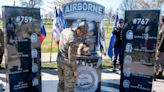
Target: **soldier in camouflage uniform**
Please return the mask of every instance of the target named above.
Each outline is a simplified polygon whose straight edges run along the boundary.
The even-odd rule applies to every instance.
[[[81,42],[78,40],[78,36],[79,38],[81,37],[87,33],[88,26],[86,22],[84,21],[83,21],[79,23],[77,27],[73,28],[69,28],[62,31],[60,37],[59,50],[57,58],[58,68],[58,75],[59,79],[58,88],[58,92],[73,92],[73,90],[75,86],[75,76],[76,78],[79,74],[76,70],[77,65],[76,64],[76,59],[78,44]]]
[[[2,68],[1,65],[3,57],[4,49],[4,37],[3,32],[0,28],[0,70]]]

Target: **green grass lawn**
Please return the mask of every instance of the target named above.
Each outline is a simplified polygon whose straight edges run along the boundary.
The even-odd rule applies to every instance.
[[[52,41],[52,34],[51,32],[47,32],[46,38],[44,40],[41,47],[42,47],[42,51],[43,53],[47,53],[51,51],[51,40],[52,42],[52,48],[52,52],[57,52],[58,51],[58,47],[54,41],[54,40]],[[113,25],[112,23],[110,24],[107,22],[106,21],[104,26],[105,32],[105,36],[106,46],[107,50],[108,50],[110,35],[111,37],[111,33]],[[47,23],[43,23],[45,24],[45,29],[47,30],[51,30],[52,28],[52,23],[48,23],[48,26],[47,24],[46,26]],[[53,22],[51,21],[49,20],[49,22]]]
[[[47,32],[47,35],[44,41],[43,42],[41,48],[42,46],[42,53],[46,53],[45,52],[49,53],[51,48],[51,38],[52,40],[51,36],[52,38],[52,33],[51,32]],[[104,27],[105,31],[105,35],[106,47],[108,51],[109,42],[110,38],[113,25],[112,23],[110,24],[107,22],[106,21]],[[112,62],[109,63],[110,59],[108,58],[104,58],[102,63],[103,67],[110,67],[108,68],[112,67]],[[56,43],[55,43],[53,39],[52,46],[52,52],[57,52],[58,51],[58,47]],[[42,67],[47,68],[45,67],[50,67],[54,68],[57,66],[53,63],[51,64],[47,63],[44,63]],[[50,26],[47,26],[45,25],[46,30],[49,29]]]
[[[49,19],[44,19],[43,22],[46,30],[52,30],[53,20]]]
[[[57,67],[57,62],[54,62],[50,63],[42,63],[42,69],[56,69]]]
[[[48,31],[46,32],[47,34],[41,46],[42,52],[43,53],[50,53],[52,50],[52,52],[56,52],[58,51],[58,47],[54,40],[52,38],[52,33],[49,31],[52,30],[52,20],[43,20],[44,25],[46,30]],[[112,23],[106,22],[105,22],[104,27],[105,31],[105,35],[106,47],[108,51],[109,40],[110,38],[113,25]],[[111,63],[109,63],[109,60],[111,59],[107,58],[105,59],[103,59],[103,61],[102,65],[105,67],[111,67]],[[56,63],[50,63],[52,64],[47,63],[43,63],[42,66],[44,68],[48,67],[53,68],[57,67],[56,66]],[[0,22],[0,28],[2,28],[2,22]],[[5,65],[1,65],[4,67],[5,67]],[[52,44],[52,48],[51,46]]]
[[[42,53],[48,53],[52,51],[53,52],[57,52],[58,50],[58,46],[57,45],[52,38],[52,33],[49,31],[53,29],[52,28],[53,20],[49,19],[46,20],[45,18],[43,21],[45,28],[47,32],[46,38],[44,40],[41,47],[42,49]],[[106,43],[106,47],[108,50],[109,41],[110,37],[113,24],[106,21],[104,24],[105,34]],[[0,28],[2,28],[2,21],[0,21]],[[51,42],[52,44],[52,49],[51,46]]]
[[[52,33],[51,32],[47,32],[45,39],[43,41],[42,46],[41,44],[42,53],[48,53],[52,51],[53,52],[57,52],[58,50],[58,46],[55,42],[52,37]]]
[[[106,47],[108,51],[109,43],[109,42],[111,35],[113,24],[111,23],[112,24],[106,23],[104,27],[105,31],[105,35]]]
[[[46,64],[45,62],[41,64],[42,69],[56,69],[57,67],[57,62],[47,63]],[[107,68],[112,68],[112,62],[110,62],[106,59],[107,60],[103,60],[102,65],[102,67]],[[0,65],[4,68],[6,68],[5,65],[5,64]]]
[[[51,50],[51,41],[52,43],[52,52],[57,52],[58,51],[58,47],[56,43],[55,43],[53,39],[52,41],[52,33],[51,32],[47,32],[47,35],[43,42],[41,48],[42,46],[42,53],[49,53]],[[111,24],[107,22],[106,21],[104,26],[105,32],[105,38],[107,51],[108,51],[109,43],[110,38],[113,25],[114,24]],[[110,62],[109,64],[110,58],[107,57],[105,60],[103,57],[103,64],[102,62],[103,67],[112,67],[112,65]],[[43,67],[45,66],[48,67],[46,66],[50,67],[48,66],[53,67],[57,65],[51,66],[54,64],[50,65],[52,64],[44,64]],[[50,29],[50,25],[46,26],[48,25],[45,25],[45,29],[48,30]]]
[[[1,67],[4,68],[6,67],[5,64],[1,64]]]

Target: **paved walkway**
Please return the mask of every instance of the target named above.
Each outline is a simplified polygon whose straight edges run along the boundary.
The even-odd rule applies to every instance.
[[[51,61],[56,61],[57,53],[52,53],[51,56],[52,57],[50,57],[50,53],[42,53],[41,56],[41,61],[44,62],[50,62],[50,60],[51,58]],[[3,62],[1,63],[5,63],[4,56],[3,58]]]
[[[51,58],[51,61],[56,61],[57,53],[51,53],[53,54],[47,53],[42,53],[41,56],[41,61],[44,62],[50,62],[50,60]],[[3,57],[3,62],[1,63],[5,63],[5,62]],[[106,56],[105,58],[110,58]],[[50,56],[51,56],[52,57],[50,57]]]
[[[101,92],[119,92],[119,91],[120,75],[117,73],[113,73],[111,69],[104,69],[102,70],[101,83],[102,81],[101,88]],[[42,92],[56,92],[57,88],[58,81],[57,70],[55,69],[43,69],[42,72]],[[157,81],[153,83],[153,92],[163,92],[164,88],[164,80],[158,79],[157,80]],[[4,70],[0,70],[0,82],[2,82],[5,86],[5,80],[6,82],[5,77],[6,79],[5,72]]]
[[[111,69],[103,69],[102,72],[102,77],[101,82],[102,80],[101,88],[101,92],[119,92],[119,85],[120,79],[120,75],[116,73],[113,73]],[[53,69],[43,69],[42,72],[42,92],[56,92],[57,85],[58,81],[57,70]],[[154,92],[163,92],[164,90],[164,80],[159,79],[158,78],[156,82],[153,82],[153,88]],[[42,62],[49,62],[50,60],[50,54],[48,53],[42,53]],[[4,85],[6,80],[5,78],[6,78],[4,70],[0,70],[0,83],[1,81]],[[56,57],[57,55],[56,53],[52,53],[52,58],[51,56],[52,60],[51,58],[52,61],[56,61]],[[3,62],[4,64],[4,61]]]
[[[57,87],[58,81],[57,70],[55,69],[43,69],[42,72],[42,92],[57,92]],[[111,72],[111,70],[105,70],[103,71],[107,72],[109,73],[107,73],[102,73],[102,77],[101,82],[102,80],[101,88],[101,92],[119,92],[119,81],[120,75],[115,73],[112,74],[110,73],[109,72]],[[5,74],[4,70],[2,71],[1,69],[0,74],[0,79],[3,81],[1,81],[5,86],[5,80],[6,82],[5,77],[6,77]]]

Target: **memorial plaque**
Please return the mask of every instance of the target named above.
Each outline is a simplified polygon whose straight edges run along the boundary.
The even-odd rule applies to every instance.
[[[41,92],[41,46],[39,42],[40,30],[40,9],[32,8],[13,7],[7,6],[3,6],[5,7],[2,7],[3,18],[5,33],[4,31],[5,47],[5,56],[6,64],[7,72],[6,70],[7,78],[7,92]]]
[[[155,58],[155,53],[156,45],[158,30],[159,21],[160,11],[158,10],[138,10],[134,11],[125,11],[125,21],[123,33],[123,40],[124,56],[123,60],[124,64],[123,65],[123,70],[121,82],[121,92],[152,92],[152,84],[154,68]]]
[[[100,32],[100,24],[104,17],[104,13],[105,9],[104,6],[98,4],[93,2],[83,1],[77,1],[79,2],[74,2],[63,5],[63,15],[67,22],[68,26],[73,28],[77,26],[81,21],[86,21],[88,25],[88,31],[86,35],[80,38],[81,40],[82,38],[81,42],[78,47],[79,47],[77,53],[77,62],[76,62],[78,65],[76,72],[77,70],[80,74],[76,79],[76,85],[74,91],[75,92],[101,92],[101,68],[102,58],[100,52],[98,51],[99,49],[99,43],[100,39],[104,39],[101,37],[104,37],[104,34]],[[89,48],[88,52],[85,52],[86,48],[87,49]]]

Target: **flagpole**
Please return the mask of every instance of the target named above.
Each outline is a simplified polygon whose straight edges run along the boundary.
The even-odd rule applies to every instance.
[[[51,55],[52,57],[52,48],[53,38],[53,34],[52,32],[51,38],[51,42],[50,55],[50,64],[52,60],[52,59]]]
[[[52,33],[51,37],[51,41],[50,54],[50,64],[52,60],[52,49],[53,37],[53,30],[52,32],[51,35]],[[56,11],[56,6],[55,9]]]

